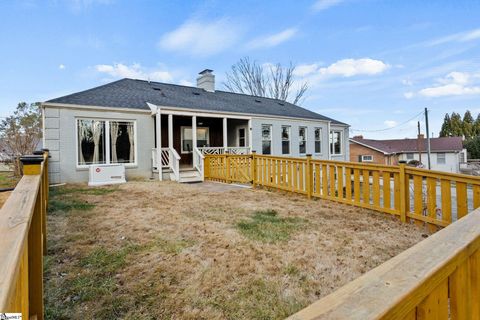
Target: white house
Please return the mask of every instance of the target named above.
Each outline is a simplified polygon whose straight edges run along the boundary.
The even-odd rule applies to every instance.
[[[215,77],[209,69],[201,72],[197,79],[197,87],[193,87],[131,79],[123,79],[84,91],[47,101],[42,104],[44,121],[44,146],[51,151],[50,174],[52,182],[74,182],[87,181],[89,165],[124,163],[128,177],[150,177],[161,172],[159,178],[169,179],[171,172],[176,172],[174,179],[181,180],[180,171],[198,175],[198,164],[203,154],[214,153],[248,153],[254,150],[260,154],[291,156],[303,156],[311,154],[318,159],[349,160],[348,125],[290,103],[274,99],[215,90]]]

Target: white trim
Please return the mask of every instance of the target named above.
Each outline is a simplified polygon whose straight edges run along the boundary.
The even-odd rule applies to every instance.
[[[117,164],[123,164],[127,168],[134,168],[138,167],[138,145],[137,122],[135,119],[117,119],[109,118],[87,117],[82,116],[80,117],[75,117],[75,148],[76,146],[75,158],[76,170],[88,169],[92,165],[99,165],[97,164],[90,164],[80,165],[78,162],[79,158],[78,131],[78,120],[88,120],[101,121],[105,122],[105,162],[100,164],[111,164],[110,159],[110,131],[107,132],[107,127],[109,130],[109,122],[113,121],[116,122],[132,122],[134,126],[134,163],[114,163]]]
[[[237,128],[236,141],[237,139],[236,143],[237,147],[248,147],[247,142],[247,132],[248,128],[244,126],[238,126]],[[244,129],[244,146],[240,146],[240,130]]]
[[[335,157],[344,156],[345,150],[344,150],[346,146],[344,146],[345,142],[343,141],[344,135],[344,131],[340,129],[331,129],[329,133],[329,151],[331,155],[331,156]],[[340,134],[340,140],[339,138],[340,144],[340,149],[341,149],[339,154],[333,153],[332,154],[332,150],[331,143],[333,143],[333,138],[332,133],[334,132],[339,132]]]
[[[291,155],[292,151],[291,140],[291,125],[281,125],[281,150],[280,154],[283,155]],[[283,153],[283,143],[284,141],[288,141],[289,145],[289,153]],[[288,128],[288,140],[283,140],[283,128]]]
[[[159,181],[163,181],[163,172],[162,159],[161,152],[162,154],[161,131],[161,115],[159,107],[156,112],[155,118],[156,120],[156,138],[157,142],[156,147],[156,157],[157,163],[152,165],[156,165],[158,172],[159,177]]]
[[[168,117],[168,146],[169,148],[173,148],[173,115],[169,114]]]
[[[227,134],[228,136],[228,119],[225,117],[224,117],[222,122],[223,124],[223,147],[226,148],[228,147],[228,139]]]
[[[248,135],[249,147],[252,148],[253,136],[252,121],[250,118],[248,121]]]
[[[314,133],[313,138],[314,136],[313,153],[316,155],[322,155],[323,151],[322,142],[323,128],[321,127],[314,127]],[[320,152],[317,152],[316,149],[316,143],[317,141],[320,142]],[[317,140],[315,136],[315,134],[318,129],[320,131],[319,138],[320,136],[320,140]]]
[[[298,129],[298,149],[299,155],[303,155],[308,154],[308,127],[304,126],[299,126]],[[305,136],[305,140],[300,140],[300,129],[304,129],[305,133],[304,138]],[[305,152],[301,152],[300,149],[300,142],[303,141],[304,141],[305,145]]]
[[[197,118],[196,116],[192,116],[192,129],[191,127],[192,135],[192,154],[194,151],[197,147]],[[195,168],[197,164],[196,162],[196,158],[194,154],[192,157],[193,168],[194,166]],[[209,132],[208,130],[208,134],[209,136]],[[183,153],[183,149],[182,147],[182,151]]]
[[[53,107],[57,108],[74,109],[79,109],[96,110],[100,111],[105,110],[114,112],[116,111],[120,112],[139,113],[145,113],[152,114],[152,110],[148,110],[129,108],[108,107],[102,106],[93,106],[81,105],[71,104],[49,103],[42,103],[42,107]]]
[[[368,154],[366,155],[359,155],[361,156],[361,160],[362,164],[364,162],[373,162],[373,155],[368,155]],[[364,157],[370,157],[370,160],[365,160]]]
[[[261,132],[260,130],[261,136],[261,150],[262,148],[261,154],[265,154],[263,152],[263,141],[270,141],[270,151],[269,155],[272,155],[273,153],[273,125],[271,124],[261,124]],[[268,126],[270,129],[270,138],[269,140],[265,140],[263,136],[263,126]]]

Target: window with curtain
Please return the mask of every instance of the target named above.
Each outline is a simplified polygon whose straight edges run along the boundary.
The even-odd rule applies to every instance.
[[[110,133],[110,159],[111,163],[135,163],[135,147],[134,126],[133,122],[123,122],[109,121]]]
[[[282,126],[282,154],[290,154],[290,126]]]
[[[77,125],[78,141],[77,139],[78,156],[77,165],[104,164],[117,163],[134,164],[136,161],[135,156],[135,147],[136,139],[133,121],[94,120],[92,119],[77,119]]]
[[[330,134],[330,151],[332,155],[341,155],[342,153],[342,132],[340,131],[331,131]]]
[[[271,150],[272,136],[271,137],[272,126],[270,125],[262,125],[262,154],[271,154]]]
[[[305,127],[300,127],[299,130],[299,153],[301,154],[305,154],[306,152],[306,145],[307,137],[306,139],[307,133],[307,128]]]
[[[93,120],[78,120],[78,165],[101,164],[106,163],[105,146],[105,121]]]
[[[321,153],[321,143],[322,129],[320,128],[315,128],[315,153]]]

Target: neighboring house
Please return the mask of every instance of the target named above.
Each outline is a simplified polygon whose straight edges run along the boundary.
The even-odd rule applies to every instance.
[[[355,162],[362,162],[391,165],[396,165],[402,160],[409,162],[413,160],[420,161],[426,168],[428,163],[427,148],[427,140],[422,134],[416,139],[375,140],[369,139],[364,139],[363,136],[356,136],[350,139],[350,161]],[[462,137],[440,137],[440,138],[430,138],[431,154],[431,169],[440,171],[460,173],[460,163],[467,161],[467,155],[466,151],[463,147],[463,142]]]
[[[158,166],[162,172],[161,178],[181,180],[178,173],[174,176],[167,173],[181,171],[198,176],[200,154],[217,153],[248,153],[255,149],[256,153],[297,157],[312,154],[315,159],[349,160],[348,125],[284,101],[266,98],[215,90],[215,77],[209,69],[200,72],[196,87],[192,87],[130,79],[124,79],[84,91],[47,101],[42,104],[44,121],[44,145],[51,151],[50,172],[52,182],[74,182],[87,181],[89,166],[93,164],[125,163],[127,177],[149,177],[158,173]],[[161,159],[161,165],[157,166],[157,159]]]

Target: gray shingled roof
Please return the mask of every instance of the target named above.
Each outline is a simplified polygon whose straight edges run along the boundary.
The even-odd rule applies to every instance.
[[[125,108],[131,108],[145,110],[150,110],[146,102],[162,106],[210,111],[279,116],[325,120],[337,124],[345,124],[293,104],[274,99],[253,96],[222,91],[209,92],[199,88],[170,84],[130,79],[126,78],[111,83],[76,93],[46,101],[52,103]]]

